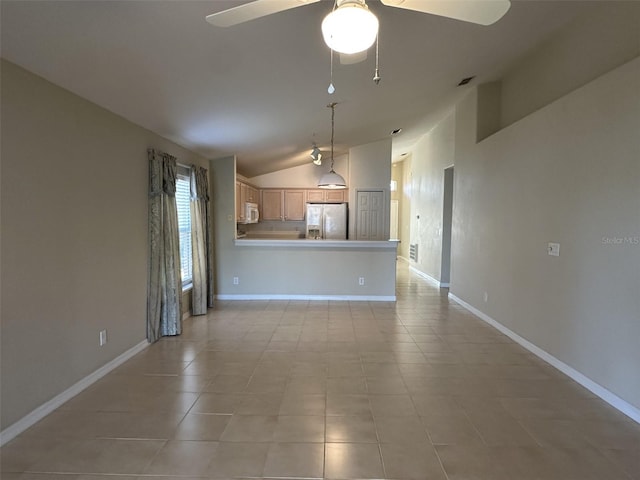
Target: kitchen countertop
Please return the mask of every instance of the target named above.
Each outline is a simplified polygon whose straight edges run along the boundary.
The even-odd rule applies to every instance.
[[[344,248],[393,249],[397,248],[398,240],[376,241],[350,240],[326,240],[322,239],[318,240],[301,238],[302,239],[262,239],[240,238],[235,240],[235,245],[243,247],[289,247],[312,248]]]

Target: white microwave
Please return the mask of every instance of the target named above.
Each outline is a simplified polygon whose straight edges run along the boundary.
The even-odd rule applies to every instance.
[[[245,219],[244,223],[248,224],[253,223],[258,223],[259,217],[258,204],[250,202],[245,202]]]

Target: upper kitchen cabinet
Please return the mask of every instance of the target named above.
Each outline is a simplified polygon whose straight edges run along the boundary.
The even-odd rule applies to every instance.
[[[293,189],[263,189],[261,192],[262,195],[261,204],[262,211],[261,216],[261,220],[301,221],[304,220],[305,210],[305,190]]]
[[[236,181],[235,190],[236,217],[236,222],[239,223],[243,222],[245,219],[245,209],[244,207],[245,203],[244,199],[246,195],[246,185],[240,182]]]
[[[283,190],[261,190],[261,220],[267,221],[268,220],[284,220],[283,203]]]
[[[292,221],[300,221],[304,220],[306,211],[305,200],[305,190],[284,190],[284,219]]]
[[[348,190],[331,190],[315,189],[307,190],[307,202],[314,203],[314,202],[325,203],[340,203],[348,201]]]
[[[244,223],[246,219],[246,210],[245,206],[247,202],[259,204],[260,199],[259,190],[256,188],[250,185],[240,181],[236,181],[236,187],[235,191],[236,201],[236,223]]]
[[[249,202],[259,204],[260,200],[259,190],[249,185],[247,185],[246,192],[246,201]]]

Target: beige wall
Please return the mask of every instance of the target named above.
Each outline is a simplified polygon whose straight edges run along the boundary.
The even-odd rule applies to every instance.
[[[355,214],[357,194],[358,190],[384,190],[386,206],[385,219],[385,238],[389,238],[389,214],[391,170],[391,150],[392,142],[389,138],[383,140],[351,148],[349,152],[349,203],[350,207],[349,230],[349,238],[356,238],[355,231]]]
[[[401,194],[402,198],[400,208],[401,206],[400,216],[401,220],[399,252],[399,256],[406,260],[409,260],[409,247],[411,240],[411,221],[412,217],[411,213],[412,197],[412,156],[408,155],[400,164],[402,181],[402,189]]]
[[[419,252],[432,258],[421,269],[438,279],[436,258],[440,253],[437,223],[441,220],[440,194],[426,195],[439,185],[439,169],[430,164],[443,156],[436,152],[453,152],[455,169],[451,293],[583,376],[587,381],[605,388],[599,392],[615,404],[619,400],[607,394],[607,390],[627,403],[616,405],[640,419],[639,339],[640,335],[640,268],[640,155],[639,38],[640,2],[609,2],[593,6],[591,12],[569,25],[525,57],[498,81],[475,88],[456,108],[451,146],[451,118],[447,118],[418,142],[411,163],[404,166],[414,223],[417,210],[429,229],[411,223],[411,241],[430,245]],[[547,242],[561,243],[560,258],[547,255]]]
[[[309,156],[309,162],[303,165],[283,170],[250,178],[248,181],[259,188],[317,188],[318,182],[322,176],[330,170],[330,159],[325,155],[320,166],[313,164]],[[334,157],[334,170],[342,176],[349,186],[349,159],[348,154]]]
[[[459,105],[457,110],[452,293],[635,407],[640,409],[640,377],[637,373],[640,362],[640,302],[640,214],[640,96],[640,57],[593,81],[477,144],[473,130],[477,101],[474,91]],[[547,242],[561,243],[560,257],[547,255]],[[621,245],[609,244],[607,239],[623,238]]]
[[[440,282],[442,251],[443,207],[444,193],[444,169],[454,164],[455,115],[452,111],[437,125],[420,139],[414,146],[411,165],[412,169],[410,243],[418,245],[418,262],[411,261],[412,266]]]
[[[618,66],[640,55],[640,1],[608,1],[606,2],[593,2],[590,10],[554,35],[520,61],[502,80],[501,125],[507,126]]]
[[[205,160],[4,60],[1,67],[2,161],[1,197],[2,261],[1,351],[2,403],[1,428],[6,428],[96,370],[145,339],[147,258],[147,147],[153,147],[175,155],[182,162],[206,165]],[[98,336],[101,329],[108,329],[108,344],[98,347]]]
[[[232,284],[236,254],[234,243],[236,234],[235,211],[235,194],[236,160],[234,156],[210,160],[209,177],[212,190],[211,201],[212,222],[214,245],[214,266],[215,270],[214,281],[215,294],[219,294],[228,290]]]

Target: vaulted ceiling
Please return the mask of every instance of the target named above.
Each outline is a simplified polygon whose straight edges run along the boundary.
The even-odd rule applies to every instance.
[[[471,85],[497,79],[521,57],[597,1],[513,0],[511,10],[496,24],[485,27],[440,17],[387,7],[375,0],[366,1],[380,21],[379,57],[382,80],[377,86],[372,80],[375,66],[375,46],[363,62],[343,66],[336,56],[333,71],[334,95],[326,93],[330,80],[330,50],[323,44],[320,22],[332,8],[334,0],[326,0],[228,28],[213,27],[205,21],[205,15],[241,4],[247,1],[117,1],[2,0],[1,5],[1,39],[2,57],[131,121],[210,158],[237,154],[239,172],[249,177],[306,163],[314,141],[323,151],[329,149],[331,112],[326,104],[336,101],[336,155],[350,147],[382,139],[397,127],[404,130],[394,138],[393,157],[410,150],[412,145],[467,87],[456,86],[463,77],[476,76]]]

